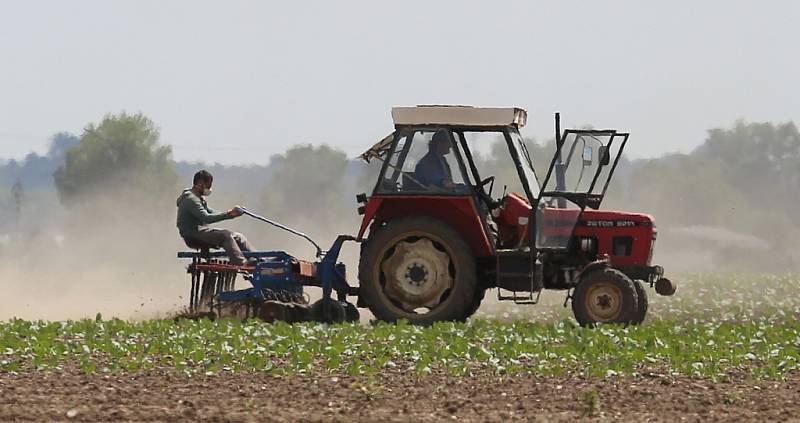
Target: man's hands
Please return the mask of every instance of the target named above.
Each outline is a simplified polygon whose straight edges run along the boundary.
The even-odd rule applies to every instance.
[[[237,205],[237,206],[228,211],[228,215],[232,217],[233,218],[241,216],[243,213],[243,209],[242,207]]]

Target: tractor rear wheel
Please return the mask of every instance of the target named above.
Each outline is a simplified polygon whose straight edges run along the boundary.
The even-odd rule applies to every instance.
[[[405,319],[411,323],[425,325],[447,320],[463,320],[473,305],[477,283],[475,261],[470,248],[457,232],[449,225],[435,218],[423,216],[395,219],[371,234],[369,238],[362,246],[359,274],[361,295],[376,318],[386,321]]]
[[[476,313],[480,306],[485,296],[486,288],[482,288],[478,287],[476,290],[472,300],[467,310],[459,321],[465,321],[475,313]]]
[[[344,304],[345,314],[347,322],[359,322],[360,318],[360,314],[358,310],[354,304],[348,302]]]
[[[599,323],[630,323],[634,321],[638,308],[637,295],[633,281],[624,274],[611,268],[605,267],[591,272],[582,277],[573,294],[572,307],[576,319],[581,326],[593,326]]]
[[[643,285],[640,281],[636,280],[637,281],[633,281],[637,296],[637,310],[634,318],[632,321],[633,324],[638,325],[642,323],[645,319],[648,309],[649,304],[648,299],[647,293]]]

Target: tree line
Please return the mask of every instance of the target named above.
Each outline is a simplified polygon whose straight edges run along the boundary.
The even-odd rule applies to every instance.
[[[27,189],[54,190],[61,205],[67,210],[98,197],[125,196],[125,206],[137,205],[145,210],[157,204],[169,209],[181,187],[189,185],[191,176],[198,168],[206,168],[216,175],[217,191],[227,192],[226,197],[245,199],[249,207],[291,223],[315,222],[324,225],[338,225],[344,215],[349,219],[355,216],[354,194],[372,190],[377,172],[375,164],[367,165],[330,146],[297,145],[269,158],[268,165],[232,166],[174,161],[170,147],[161,142],[158,126],[142,113],[107,115],[100,122],[87,125],[79,136],[63,133],[54,135],[49,151],[42,157],[33,153],[20,162],[10,161],[0,166],[0,185],[5,187],[7,193],[0,208],[12,210],[11,186],[18,182]],[[756,123],[739,121],[728,127],[709,130],[704,142],[690,153],[631,160],[623,156],[603,207],[652,213],[661,225],[720,227],[768,240],[774,249],[788,248],[799,231],[795,219],[800,211],[797,188],[800,183],[800,134],[794,123]],[[519,189],[512,184],[516,178],[503,143],[493,141],[487,152],[477,155],[481,170],[512,182],[509,190]],[[528,139],[528,146],[539,170],[550,159],[554,148],[552,140],[537,141]]]

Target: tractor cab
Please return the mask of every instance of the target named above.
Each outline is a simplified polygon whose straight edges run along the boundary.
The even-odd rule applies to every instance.
[[[392,113],[396,129],[360,156],[365,161],[379,160],[383,164],[371,199],[380,201],[382,208],[381,213],[391,213],[390,219],[403,214],[432,214],[456,225],[481,256],[494,256],[496,231],[491,224],[491,211],[499,207],[502,201],[492,198],[496,179],[494,175],[483,175],[479,172],[473,147],[475,136],[486,140],[481,147],[488,148],[495,139],[515,144],[514,154],[527,154],[517,128],[524,126],[527,116],[524,110],[516,108],[478,108],[459,106],[394,107]],[[514,180],[527,201],[537,197],[540,184],[532,167],[529,163],[524,169],[523,177]],[[358,237],[363,236],[373,219],[365,218]],[[378,208],[378,201],[369,203]],[[523,164],[521,159],[513,163]]]
[[[415,207],[427,207],[423,204],[458,204],[462,210],[473,208],[481,218],[484,235],[491,242],[480,251],[494,254],[496,250],[515,249],[528,245],[533,222],[537,222],[536,248],[553,250],[566,249],[581,211],[587,207],[598,208],[606,191],[610,177],[629,135],[612,130],[567,130],[559,139],[555,156],[547,158],[543,174],[537,175],[530,153],[519,131],[526,121],[526,111],[516,108],[496,109],[455,106],[421,106],[393,109],[396,130],[384,138],[361,156],[365,160],[377,159],[384,163],[372,198],[402,198],[404,203],[417,198],[425,202]],[[504,183],[502,198],[493,198],[497,175],[485,174],[480,151],[488,149],[493,141],[500,141],[507,147],[510,160],[497,170],[515,179]],[[517,188],[518,192],[506,193],[508,185]],[[535,216],[531,214],[533,205],[537,205]]]
[[[520,133],[528,115],[521,108],[479,108],[463,106],[421,106],[392,108],[395,130],[360,156],[366,161],[378,160],[383,163],[371,196],[359,195],[360,211],[364,216],[357,238],[363,242],[359,276],[361,288],[360,303],[369,307],[378,318],[389,320],[404,318],[417,323],[464,319],[476,311],[487,288],[498,288],[498,299],[535,304],[542,289],[575,289],[590,270],[614,270],[629,278],[653,283],[664,270],[650,265],[655,228],[649,215],[598,210],[629,135],[613,130],[562,130],[556,113],[555,150],[533,156]],[[583,322],[634,320],[636,301],[622,295],[629,290],[623,286],[615,297],[602,290],[580,308],[598,301],[611,307],[593,311]],[[494,197],[502,184],[504,190],[499,198]]]

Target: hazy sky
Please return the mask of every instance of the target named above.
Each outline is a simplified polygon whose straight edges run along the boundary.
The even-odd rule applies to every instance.
[[[175,158],[233,163],[267,163],[270,156],[295,143],[328,143],[356,155],[391,130],[390,106],[439,103],[526,107],[530,123],[523,133],[540,137],[552,136],[552,112],[561,111],[566,125],[592,125],[631,130],[628,154],[639,157],[689,150],[704,140],[706,128],[730,125],[735,119],[783,121],[800,119],[800,2],[666,1],[503,2],[431,1],[294,1],[10,1],[0,0],[0,157],[20,157],[32,150],[43,152],[49,136],[58,131],[76,132],[110,112],[142,111],[162,127],[162,141],[174,145]]]

